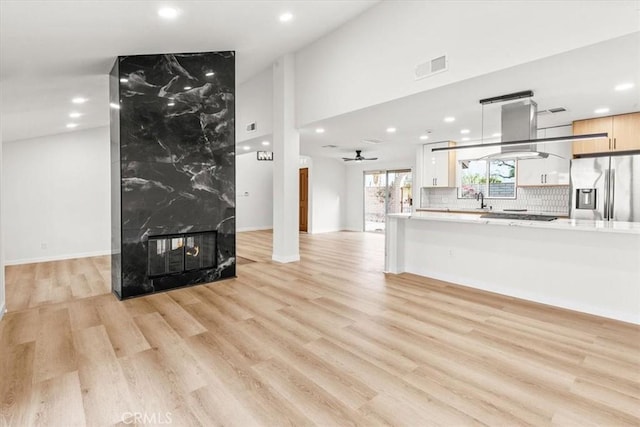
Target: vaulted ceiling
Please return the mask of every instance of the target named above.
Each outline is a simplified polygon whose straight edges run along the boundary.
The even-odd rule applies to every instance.
[[[65,132],[71,110],[75,109],[82,114],[82,128],[108,125],[108,96],[107,75],[117,56],[149,53],[236,50],[238,84],[270,65],[279,56],[299,49],[348,21],[375,4],[378,0],[327,1],[323,0],[283,1],[246,0],[240,1],[105,1],[89,0],[65,1],[3,0],[0,4],[0,78],[2,126],[3,141],[7,141]],[[178,20],[165,20],[158,16],[158,8],[170,4],[178,10]],[[86,97],[90,100],[79,108],[69,102],[76,96]],[[294,15],[290,22],[281,23],[278,16],[288,11]]]

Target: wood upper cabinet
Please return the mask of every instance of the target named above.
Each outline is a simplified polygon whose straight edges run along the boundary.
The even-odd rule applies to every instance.
[[[613,150],[616,151],[640,150],[640,112],[635,113],[613,116]]]
[[[573,122],[573,134],[578,135],[604,132],[608,133],[609,137],[592,140],[576,141],[573,144],[573,155],[578,156],[583,154],[600,153],[605,153],[615,151],[621,151],[640,150],[640,112],[627,114],[576,121]]]
[[[456,171],[456,156],[455,151],[443,151],[433,152],[431,148],[437,148],[450,146],[454,146],[456,142],[446,142],[434,144],[425,144],[423,147],[423,174],[422,187],[456,187],[455,175]]]

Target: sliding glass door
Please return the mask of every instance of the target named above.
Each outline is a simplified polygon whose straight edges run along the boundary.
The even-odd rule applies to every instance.
[[[386,214],[393,213],[410,213],[412,204],[412,175],[410,169],[397,170],[364,171],[364,231],[377,232],[384,232]]]

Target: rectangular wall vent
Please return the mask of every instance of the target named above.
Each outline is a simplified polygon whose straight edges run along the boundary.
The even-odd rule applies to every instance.
[[[551,113],[557,113],[566,111],[567,110],[563,107],[558,107],[556,108],[551,108],[547,110]]]
[[[448,70],[448,60],[446,55],[442,55],[437,57],[436,57],[419,64],[415,67],[415,80],[420,79]]]

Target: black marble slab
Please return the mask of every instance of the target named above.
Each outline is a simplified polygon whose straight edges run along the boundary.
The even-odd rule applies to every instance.
[[[112,210],[119,210],[119,215],[112,215],[113,267],[120,270],[112,273],[114,280],[113,290],[119,297],[124,298],[182,286],[208,282],[235,276],[235,60],[233,51],[199,53],[125,56],[118,58],[111,75],[111,103],[116,102],[120,108],[112,108]],[[216,231],[216,267],[162,277],[149,277],[147,252],[149,236],[167,235],[202,231]]]

